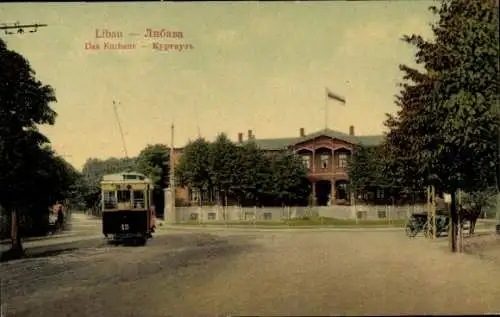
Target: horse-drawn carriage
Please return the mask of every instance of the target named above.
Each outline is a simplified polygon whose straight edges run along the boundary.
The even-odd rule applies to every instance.
[[[414,213],[411,217],[405,228],[407,236],[411,237],[415,237],[420,231],[423,231],[425,235],[433,235],[432,226],[428,229],[429,221],[427,212],[421,212],[419,213]],[[449,221],[448,214],[443,212],[436,212],[436,237],[438,237],[443,233],[448,231],[449,225]]]
[[[141,245],[145,245],[148,239],[151,238],[155,228],[155,218],[154,211],[152,207],[152,193],[153,185],[151,180],[139,173],[121,173],[117,174],[104,175],[101,184],[102,227],[104,236],[117,244],[118,242],[133,239]]]

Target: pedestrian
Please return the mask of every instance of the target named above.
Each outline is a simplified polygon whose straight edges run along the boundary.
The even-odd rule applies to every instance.
[[[56,207],[57,213],[57,222],[56,220],[57,227],[58,229],[62,229],[64,222],[64,218],[63,205],[58,202],[57,203]]]
[[[151,205],[150,210],[151,216],[150,220],[151,226],[151,232],[154,233],[156,228],[156,213],[155,206],[153,205]]]

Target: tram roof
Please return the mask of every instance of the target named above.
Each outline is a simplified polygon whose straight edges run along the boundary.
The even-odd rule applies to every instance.
[[[102,182],[108,183],[111,182],[130,182],[151,183],[152,181],[143,174],[135,172],[122,172],[124,173],[119,173],[103,175],[101,183]]]

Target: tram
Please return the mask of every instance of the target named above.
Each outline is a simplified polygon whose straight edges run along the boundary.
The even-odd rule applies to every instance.
[[[141,245],[145,245],[150,237],[151,238],[155,228],[155,217],[152,205],[152,195],[153,185],[152,181],[142,174],[131,172],[129,173],[123,173],[104,175],[101,182],[101,196],[102,228],[104,236],[111,242],[117,244],[126,240],[133,240],[137,242]]]

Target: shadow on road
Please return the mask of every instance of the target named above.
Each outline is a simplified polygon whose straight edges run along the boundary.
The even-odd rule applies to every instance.
[[[72,252],[78,249],[79,248],[71,247],[69,248],[60,248],[38,252],[28,251],[25,258],[38,258],[56,256],[65,253]]]
[[[92,240],[76,241],[56,243],[55,244],[38,246],[30,247],[25,248],[25,255],[20,258],[13,254],[11,250],[7,250],[1,253],[0,254],[0,263],[24,259],[31,259],[36,258],[51,257],[60,255],[66,253],[72,252],[79,249],[90,247],[101,246],[102,244],[101,239],[94,239]]]
[[[12,251],[8,250],[0,254],[0,263],[3,263],[23,259],[28,259],[48,257],[60,255],[64,253],[73,252],[79,248],[73,247],[66,247],[52,248],[50,249],[46,247],[41,250],[36,250],[37,248],[30,249],[25,251],[25,255],[21,257],[14,255]]]
[[[189,281],[207,281],[225,271],[233,259],[241,254],[252,252],[260,247],[253,237],[232,236],[224,237],[207,234],[176,234],[156,237],[146,246],[137,248],[110,247],[98,259],[90,254],[85,254],[81,261],[41,262],[37,263],[37,270],[26,275],[23,282],[13,276],[4,282],[4,294],[10,303],[13,315],[21,317],[36,316],[68,316],[77,317],[90,315],[89,311],[75,308],[75,303],[85,302],[89,309],[105,310],[109,316],[122,316],[126,314],[136,316],[159,316],[144,310],[148,307],[132,304],[130,291],[140,297],[147,293],[150,301],[154,302],[163,297],[166,292],[180,292],[180,285]],[[74,248],[66,246],[48,250],[37,250],[38,256],[48,256]],[[169,304],[177,297],[168,295]],[[27,297],[33,301],[27,306],[25,302]],[[19,270],[19,266],[15,265],[10,270]],[[41,294],[53,294],[47,296]]]

